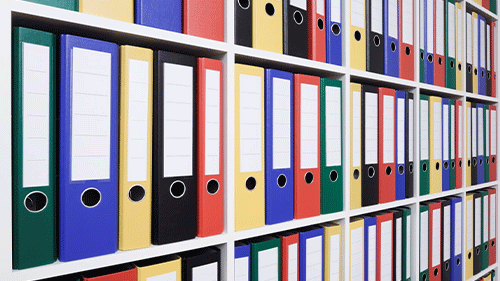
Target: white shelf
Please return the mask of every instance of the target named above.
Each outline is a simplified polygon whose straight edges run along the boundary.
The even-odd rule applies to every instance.
[[[472,0],[466,0],[467,6],[467,8],[477,12],[486,17],[486,18],[488,22],[492,21],[496,21],[498,20],[498,16],[492,12],[483,7]],[[498,6],[497,7],[497,13],[498,11]],[[497,4],[498,5],[498,1]]]
[[[468,92],[464,93],[464,94],[467,99],[472,99],[479,102],[485,102],[489,104],[492,103],[496,103],[498,102],[498,98],[495,97],[483,96],[482,95],[467,93]]]

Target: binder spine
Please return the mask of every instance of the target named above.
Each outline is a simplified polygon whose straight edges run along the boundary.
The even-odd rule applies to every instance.
[[[455,135],[453,136],[455,139],[455,161],[456,165],[455,172],[455,189],[462,188],[462,176],[463,166],[467,163],[464,163],[463,158],[462,152],[463,154],[464,137],[463,139],[464,132],[463,134],[464,125],[463,110],[463,105],[461,100],[455,100],[455,111],[451,113],[455,115]]]
[[[395,90],[386,88],[379,88],[378,97],[378,131],[379,139],[378,143],[379,191],[379,203],[384,203],[394,201],[396,198],[396,179],[395,175],[397,172],[395,165],[395,124]],[[388,145],[389,149],[384,149],[385,141],[393,144]]]
[[[367,71],[374,72],[380,74],[384,74],[384,43],[383,28],[378,30],[379,24],[374,24],[372,19],[383,20],[383,16],[382,16],[385,4],[383,0],[366,0],[366,26],[367,30],[366,51],[366,67]],[[379,13],[379,15],[374,17],[373,12]]]
[[[242,1],[240,0],[235,0],[234,5],[235,9],[234,13],[235,17],[235,24],[234,29],[235,33],[234,38],[235,44],[248,47],[252,47],[252,39],[253,35],[252,24],[252,5],[255,0]]]
[[[335,65],[342,66],[343,49],[342,40],[342,12],[343,10],[342,1],[338,0],[326,0],[326,22],[327,24],[325,32],[326,32],[326,62]]]
[[[384,10],[384,24],[383,22],[384,29],[383,33],[384,41],[384,74],[390,76],[395,77],[399,77],[399,44],[398,40],[402,40],[398,36],[399,29],[400,28],[398,21],[399,5],[401,5],[400,1],[396,0],[384,0],[383,6]],[[393,16],[394,12],[396,13],[395,17]]]
[[[403,91],[396,91],[395,113],[395,120],[396,124],[395,129],[395,152],[396,150],[395,159],[395,169],[394,171],[396,179],[395,180],[396,190],[395,199],[400,200],[405,199],[406,191],[405,183],[406,181],[406,175],[407,149],[407,138],[405,126],[408,118],[407,117],[408,114],[406,110],[406,93]]]
[[[362,85],[361,100],[361,190],[362,206],[367,206],[374,205],[379,203],[379,177],[377,173],[379,172],[377,150],[379,146],[378,133],[378,128],[379,122],[377,121],[378,117],[378,88],[373,86]],[[375,112],[367,112],[367,108],[373,110],[373,105],[376,105]],[[369,95],[370,102],[369,107],[367,104],[367,95]],[[368,137],[377,139],[375,141],[371,140],[367,141]],[[373,132],[366,133],[368,127]],[[367,125],[367,121],[372,121],[373,124]],[[370,157],[369,161],[367,161],[367,157]],[[370,154],[367,152],[373,152]]]
[[[308,19],[309,31],[308,56],[309,59],[321,62],[326,62],[326,34],[325,29],[326,29],[324,4],[325,0],[308,0]],[[324,5],[318,5],[318,2],[322,2]],[[322,6],[322,11],[317,10]]]
[[[450,265],[451,267],[450,280],[462,280],[462,264],[464,261],[462,258],[463,249],[462,251],[462,243],[461,239],[456,239],[464,236],[462,221],[462,197],[453,197],[449,200],[451,200],[451,237],[450,243],[451,255],[450,253],[451,258]],[[457,218],[460,222],[456,223]]]
[[[304,58],[308,58],[308,20],[307,4],[304,8],[297,7],[291,4],[291,0],[283,0],[283,53],[289,55]]]
[[[412,198],[414,195],[414,172],[415,166],[414,159],[415,159],[413,142],[414,144],[414,113],[414,95],[410,92],[406,92],[405,95],[405,145],[405,184],[405,198]]]
[[[441,126],[442,130],[441,129],[442,135],[442,146],[441,144],[442,152],[442,191],[450,190],[450,181],[451,161],[451,157],[449,153],[450,152],[449,148],[451,144],[449,125],[450,124],[449,111],[450,111],[449,100],[446,98],[442,98],[442,116],[441,118],[442,122]]]

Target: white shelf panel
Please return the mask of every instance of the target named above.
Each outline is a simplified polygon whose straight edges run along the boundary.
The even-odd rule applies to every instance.
[[[490,103],[497,103],[498,101],[499,100],[495,97],[484,96],[476,94],[472,94],[467,92],[465,93],[464,93],[466,98],[469,99],[473,99],[480,102],[482,101]]]
[[[492,12],[483,7],[472,0],[466,0],[467,5],[467,9],[470,9],[481,14],[481,15],[486,16],[488,22],[492,21],[496,21],[498,20],[498,16]],[[498,8],[497,6],[497,10],[498,12]]]
[[[455,98],[455,99],[463,97],[464,92],[456,90],[457,89],[451,89],[444,87],[437,86],[424,83],[418,83],[418,87],[420,88],[420,93],[433,95],[437,95],[443,97],[451,98]]]
[[[403,79],[371,72],[354,69],[350,69],[351,82],[362,83],[370,82],[382,87],[389,87],[394,88],[397,90],[408,90],[416,87],[417,86],[416,82],[409,80]]]
[[[405,200],[399,200],[391,202],[379,204],[371,206],[368,206],[356,209],[353,209],[349,211],[349,217],[353,217],[362,215],[381,211],[400,207],[407,206],[413,204],[417,202],[417,198],[413,197],[414,198],[403,199]]]
[[[465,188],[465,191],[468,192],[478,190],[484,188],[488,188],[498,184],[497,180],[492,182],[490,182],[476,185],[468,187]]]

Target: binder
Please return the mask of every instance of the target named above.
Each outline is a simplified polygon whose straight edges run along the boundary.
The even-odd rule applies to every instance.
[[[266,224],[272,224],[292,220],[293,216],[293,152],[292,154],[293,144],[292,134],[293,126],[293,74],[286,72],[270,69],[265,69],[266,97],[266,106],[265,110],[266,120],[265,154],[266,158],[265,163],[266,167],[265,172],[266,198],[265,202]]]
[[[430,253],[429,262],[429,281],[437,280],[441,280],[441,221],[441,202],[428,202],[429,210],[429,255]],[[421,244],[421,247],[425,247],[425,244]]]
[[[65,0],[24,0],[31,2],[40,4],[47,5],[55,7],[74,11],[78,11],[78,1],[76,0],[69,0],[71,1]]]
[[[14,27],[12,33],[12,130],[12,231],[13,235],[12,246],[12,261],[13,269],[22,269],[55,262],[57,257],[56,208],[56,131],[56,72],[55,68],[56,60],[56,36],[50,33],[21,27]]]
[[[435,28],[435,9],[433,0],[424,0],[425,2],[424,6],[425,12],[425,30],[424,34],[425,38],[425,65],[426,63],[425,72],[425,83],[432,85],[434,85],[434,71],[435,65],[434,61],[436,58],[434,57],[435,53],[434,50],[435,46],[435,42],[434,38],[435,34],[434,30]]]
[[[485,9],[489,10],[490,2],[490,0],[482,0],[482,5]]]
[[[79,12],[112,19],[126,22],[133,23],[134,21],[134,1],[132,0],[103,1],[100,0],[78,0],[78,10]]]
[[[366,70],[384,75],[384,48],[385,44],[384,39],[383,22],[384,0],[366,0],[366,27],[367,31],[366,52]],[[360,57],[361,53],[354,53]]]
[[[414,175],[414,115],[414,94],[410,92],[405,92],[405,128],[405,138],[404,142],[405,150],[404,154],[405,164],[405,198],[412,198],[414,194],[414,185],[413,181]]]
[[[146,260],[135,262],[134,263],[137,269],[137,281],[143,281],[163,279],[164,280],[181,281],[181,269],[182,263],[181,258],[177,255],[168,255],[163,257],[151,258]]]
[[[403,212],[404,211],[396,209],[397,210],[389,210],[393,215],[392,244],[392,253],[393,257],[392,270],[392,276],[393,280],[404,280],[402,275],[403,259],[402,253],[403,243],[403,234],[402,232],[403,224],[402,220]]]
[[[392,249],[393,243],[392,241],[393,237],[393,213],[390,212],[376,213],[377,223],[377,265],[377,280],[392,280],[393,248]]]
[[[483,104],[476,104],[477,110],[477,147],[477,184],[484,183],[484,171],[485,159],[484,155],[485,150],[484,149],[485,145],[484,140],[484,108]]]
[[[490,150],[489,180],[492,182],[497,180],[497,165],[496,161],[497,151],[497,105],[490,105],[490,109],[489,140],[489,146],[490,144],[489,152]]]
[[[490,0],[490,7],[489,9],[492,13],[497,14],[497,1],[495,0]]]
[[[399,14],[399,5],[401,5],[400,1],[396,0],[383,0],[383,37],[384,47],[383,45],[384,53],[384,74],[390,76],[395,77],[399,77],[399,40],[402,40],[398,35],[400,27],[398,22]]]
[[[465,270],[465,279],[467,280],[471,278],[474,274],[473,266],[474,262],[474,203],[474,195],[470,193],[466,193],[466,229],[465,236],[466,244],[465,242],[466,247]]]
[[[202,0],[183,0],[183,33],[186,34],[201,37],[208,39],[220,41],[224,41],[224,0],[218,0],[208,1]]]
[[[271,236],[264,236],[262,237],[251,239],[251,281],[268,280],[281,280],[281,269],[280,265],[281,257],[281,249],[280,238],[276,238]]]
[[[395,148],[396,154],[395,156],[396,168],[394,172],[395,174],[395,199],[398,200],[405,199],[406,190],[405,186],[406,176],[405,172],[406,168],[405,165],[407,153],[406,150],[408,150],[405,144],[407,137],[405,128],[407,120],[406,116],[407,114],[405,103],[406,103],[406,93],[403,91],[396,91],[396,96],[395,109],[396,114],[395,123],[396,121],[395,130]]]
[[[253,48],[264,50],[281,54],[283,53],[283,5],[281,1],[277,0],[252,0],[252,44]],[[221,13],[223,13],[223,6],[221,6],[222,10]],[[221,41],[224,39],[221,36]]]
[[[364,268],[365,276],[363,280],[376,280],[377,276],[377,240],[377,216],[364,216],[364,250]]]
[[[380,172],[378,162],[378,151],[379,147],[378,142],[378,131],[379,122],[378,111],[378,95],[379,89],[373,86],[363,85],[361,87],[362,92],[361,99],[361,170],[362,181],[361,188],[362,206],[366,206],[378,204],[380,199],[379,194],[379,177],[377,172]]]
[[[472,12],[472,67],[473,71],[472,78],[472,93],[477,94],[479,94],[479,58],[479,39],[480,35],[478,34],[479,28],[478,15],[476,12]]]
[[[410,80],[414,81],[414,36],[413,38],[414,30],[414,19],[413,0],[402,0],[399,4],[399,10],[398,8],[399,16],[399,47],[398,45],[399,53],[399,78]]]
[[[120,53],[120,132],[119,148],[120,154],[118,193],[118,249],[126,250],[149,247],[151,241],[151,230],[152,156],[153,76],[153,50],[129,46],[120,46]]]
[[[440,251],[441,259],[441,280],[451,280],[451,272],[452,268],[451,265],[452,261],[451,254],[451,235],[452,237],[451,226],[452,222],[451,217],[451,199],[442,199],[438,200],[441,204],[441,226],[440,230],[441,234],[441,247]]]
[[[486,61],[486,90],[486,94],[487,96],[491,96],[491,49],[490,51],[491,45],[491,27],[490,23],[486,23],[486,30],[485,35],[486,39],[486,55],[485,53]]]
[[[153,175],[152,210],[152,243],[158,245],[196,238],[197,230],[197,193],[196,174],[197,168],[196,125],[196,97],[197,81],[196,77],[197,61],[195,57],[171,52],[156,51],[154,55],[154,80],[153,133]]]
[[[469,119],[471,123],[471,130],[472,158],[471,179],[471,185],[477,185],[478,163],[477,150],[478,146],[477,141],[478,140],[477,135],[478,128],[477,123],[478,125],[477,118],[477,104],[475,103],[471,103],[471,119]]]
[[[402,276],[401,280],[407,281],[411,281],[411,264],[412,258],[411,259],[412,252],[411,254],[412,243],[411,245],[412,237],[411,224],[412,218],[411,209],[408,207],[403,207],[398,209],[402,211],[402,251],[401,276]]]
[[[235,242],[234,255],[235,255],[234,266],[234,281],[250,281],[250,267],[251,261],[250,257],[251,253],[251,245],[243,242]]]
[[[484,107],[484,122],[483,126],[484,146],[484,177],[484,182],[489,182],[489,173],[490,155],[489,148],[490,150],[489,138],[490,130],[489,132],[490,125],[489,127],[490,119],[489,121],[490,113],[489,105],[483,105]]]
[[[204,280],[212,280],[217,281],[221,279],[221,254],[219,249],[215,247],[211,247],[209,248],[205,248],[194,250],[187,252],[181,254],[182,262],[182,280],[191,280],[195,281]]]
[[[135,11],[135,23],[142,25],[161,29],[179,33],[182,33],[182,0],[136,0],[134,5]]]
[[[489,32],[490,40],[490,57],[489,62],[490,60],[491,74],[491,95],[492,97],[496,97],[496,82],[497,78],[496,74],[495,51],[496,46],[495,43],[495,35],[497,31],[496,22],[492,21],[491,23],[490,21],[490,34]],[[496,0],[490,0],[490,4],[491,3],[495,2],[495,6],[496,4]]]
[[[293,161],[294,169],[294,190],[293,194],[294,202],[294,219],[316,216],[320,214],[320,183],[321,185],[320,149],[320,78],[318,77],[300,74],[294,74],[294,157]]]
[[[361,218],[351,218],[349,224],[349,275],[349,280],[354,281],[365,281],[364,262],[364,237],[363,233],[364,229],[364,220]]]
[[[458,2],[455,2],[455,21],[456,43],[456,58],[455,62],[456,68],[456,90],[462,91],[464,89],[463,84],[463,58],[464,34],[464,30],[462,29],[464,20],[462,6],[462,4]]]
[[[462,235],[463,231],[462,224],[462,198],[458,196],[456,197],[451,197],[451,226],[450,230],[451,232],[450,251],[451,256],[450,267],[451,267],[450,280],[462,280],[462,265],[463,261],[462,254]]]
[[[455,11],[455,0],[448,0],[444,3],[445,7],[445,26],[444,31],[445,45],[445,60],[444,64],[445,70],[445,87],[452,89],[456,89],[456,76],[457,72],[455,68],[456,66],[456,43],[455,18],[456,20]],[[462,26],[459,27],[462,29]]]
[[[429,176],[429,187],[430,193],[437,193],[442,191],[442,169],[441,165],[442,159],[442,117],[441,112],[442,110],[441,97],[429,96],[429,122],[430,126],[429,131],[429,150],[430,154],[429,169],[430,167]]]
[[[252,25],[253,25],[252,18],[252,9],[251,5],[252,1],[248,1],[234,0],[234,38],[235,44],[248,47],[252,47],[252,40],[253,36]],[[286,33],[286,29],[284,29],[284,33]],[[286,21],[285,23],[284,23],[286,28]]]
[[[466,102],[466,159],[466,187],[471,186],[472,184],[472,143],[471,145],[472,139],[472,131],[471,124],[472,112],[471,108],[472,106],[471,102]]]
[[[488,228],[489,234],[489,255],[488,259],[489,263],[490,266],[496,263],[496,222],[497,217],[496,198],[496,189],[494,188],[490,188],[488,189],[489,201],[489,224]]]
[[[420,172],[420,196],[424,195],[429,194],[429,96],[424,95],[420,94]]]
[[[367,71],[367,50],[366,43],[367,45],[366,12],[366,0],[350,0],[350,29],[351,33],[350,38],[351,62],[350,64],[351,68],[357,69],[363,71]]]
[[[137,268],[132,264],[122,264],[124,265],[119,265],[98,269],[83,273],[82,276],[82,281],[97,281],[116,280],[131,281],[135,281],[137,277]]]
[[[478,65],[479,69],[478,78],[478,93],[481,95],[486,95],[486,56],[486,35],[485,37],[486,31],[485,21],[484,16],[478,15],[478,30],[477,32],[479,37],[478,40]]]
[[[294,56],[308,59],[308,23],[307,0],[302,0],[298,1],[292,0],[283,0],[283,53]],[[238,1],[238,3],[243,3],[246,1]],[[244,33],[245,29],[240,32]]]
[[[343,150],[343,140],[342,87],[342,81],[324,78],[321,78],[320,83],[321,87],[320,92],[321,98],[320,102],[321,110],[321,115],[320,119],[321,123],[321,158],[321,214],[343,211],[343,172],[342,168]]]
[[[455,100],[449,98],[449,130],[448,128],[449,135],[448,140],[449,138],[449,155],[450,159],[449,170],[450,171],[449,176],[449,188],[450,190],[455,188],[455,177],[456,169],[455,152],[456,148],[455,131],[455,125],[457,121],[455,117]],[[464,130],[461,127],[460,130]]]
[[[59,153],[59,261],[68,261],[112,253],[117,250],[118,200],[118,59],[118,48],[117,44],[69,35],[60,35],[60,84]],[[95,126],[85,126],[90,122]],[[110,106],[101,106],[106,103]]]
[[[474,275],[478,274],[481,270],[482,264],[481,258],[482,258],[481,252],[482,240],[482,228],[483,224],[482,219],[482,201],[481,194],[478,192],[473,193],[474,207],[474,253],[473,251],[474,258],[473,269]]]
[[[313,226],[304,228],[299,231],[299,281],[314,280],[323,280],[324,272],[324,260],[323,253],[324,247],[323,243],[324,237],[324,228]]]
[[[281,281],[298,281],[299,259],[299,234],[295,232],[286,232],[278,236],[281,238]]]
[[[488,233],[489,227],[489,199],[488,190],[481,190],[480,192],[482,204],[481,214],[482,218],[482,229],[481,262],[481,270],[485,270],[489,265],[489,231]]]
[[[427,51],[426,53],[427,45],[427,38],[426,34],[427,30],[426,14],[427,0],[419,0],[419,83],[427,83]]]
[[[379,178],[379,194],[378,203],[384,203],[394,201],[396,198],[396,191],[395,184],[396,184],[395,151],[395,89],[379,88],[378,99],[378,132],[379,136],[378,147],[378,158],[382,162],[378,165],[379,171],[378,170]],[[369,103],[366,103],[367,99],[365,99],[365,125],[368,125]],[[365,95],[370,95],[369,93],[365,93]],[[365,132],[369,128],[365,128]],[[367,136],[365,133],[365,140]]]
[[[223,157],[223,95],[222,91],[223,87],[222,80],[223,70],[221,61],[205,58],[197,58],[197,65],[198,70],[197,77],[197,106],[198,111],[197,126],[197,149],[198,153],[197,164],[197,236],[204,237],[223,233],[224,228],[224,191],[225,185],[223,177],[224,164]]]
[[[362,198],[361,200],[362,193],[361,189],[362,185],[361,170],[361,159],[362,155],[361,148],[361,107],[361,84],[351,83],[350,86],[351,91],[350,96],[350,122],[351,126],[350,133],[350,138],[351,142],[350,149],[350,209],[360,208],[362,204]]]
[[[463,144],[464,140],[463,132],[464,124],[463,111],[464,113],[462,102],[461,100],[455,100],[455,111],[454,113],[456,121],[455,124],[455,132],[454,136],[455,140],[455,157],[456,161],[455,176],[455,189],[462,188],[463,152]]]
[[[429,242],[429,206],[421,204],[419,208],[420,225],[419,230],[420,230],[419,237],[419,280],[424,281],[429,280],[429,246],[428,248]]]
[[[342,1],[338,0],[326,0],[326,7],[325,11],[326,15],[326,22],[328,25],[326,28],[326,62],[334,65],[342,66],[342,13],[343,9],[342,5]]]
[[[307,10],[308,8],[308,59],[322,62],[326,62],[326,50],[325,11],[325,0],[309,0]]]
[[[447,98],[442,98],[442,128],[441,126],[442,140],[441,142],[442,146],[442,191],[450,190],[450,182],[451,162],[450,151],[451,141],[449,129],[450,122],[449,113],[450,110],[449,101]]]
[[[342,248],[342,242],[341,225],[337,223],[326,223],[321,226],[324,228],[324,281],[338,281],[343,275],[341,271],[343,267],[341,264]]]
[[[239,156],[235,158],[235,231],[263,226],[265,223],[265,196],[264,135],[264,69],[258,67],[236,64],[235,67],[235,155]]]
[[[444,87],[445,85],[445,34],[444,30],[445,26],[445,15],[444,17],[445,9],[445,0],[434,0],[434,39],[434,43],[435,47],[434,52],[434,85]]]
[[[470,93],[473,93],[473,76],[472,72],[473,72],[472,66],[473,62],[473,37],[472,32],[473,34],[472,23],[472,14],[468,12],[466,14],[466,82],[466,91]]]

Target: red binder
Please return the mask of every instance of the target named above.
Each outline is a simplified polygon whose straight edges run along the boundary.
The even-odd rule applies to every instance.
[[[320,113],[320,78],[318,77],[300,74],[294,74],[294,146],[293,150],[294,190],[293,196],[294,200],[294,218],[297,219],[320,215]],[[301,141],[305,141],[304,145]]]
[[[399,1],[399,68],[399,77],[405,79],[414,81],[414,38],[413,34],[414,26],[413,0],[411,2],[411,6],[405,6],[406,1]],[[412,28],[410,33],[405,32],[406,28]]]
[[[429,272],[429,281],[441,281],[441,242],[441,202],[432,202],[428,204],[429,208]],[[439,233],[436,235],[432,235],[437,231]]]
[[[497,150],[498,148],[496,144],[497,140],[497,132],[496,128],[491,126],[493,122],[495,127],[496,126],[497,122],[496,119],[498,115],[497,108],[497,106],[491,105],[490,106],[489,105],[490,109],[489,113],[490,115],[489,121],[490,120],[489,124],[490,124],[488,129],[490,133],[489,134],[489,139],[490,137],[489,143],[490,147],[489,152],[490,150],[489,161],[489,180],[490,182],[498,180],[497,179],[497,160],[496,158],[497,154]],[[493,152],[492,150],[492,145],[494,142],[495,148]]]
[[[376,250],[376,281],[387,280],[393,280],[392,276],[393,268],[392,270],[393,260],[393,247],[392,249],[393,244],[392,237],[393,237],[392,232],[393,228],[392,224],[393,220],[393,215],[392,211],[387,213],[376,213],[376,223],[377,227],[376,232],[377,230],[376,243],[377,243]],[[386,243],[390,244],[390,264],[387,259],[385,263],[383,260],[388,258],[387,254],[382,252],[382,243]],[[382,226],[384,222],[391,222],[390,227],[384,224],[385,227],[390,230],[390,234],[382,240],[382,235],[383,231]],[[382,270],[382,265],[391,267],[390,272],[391,276],[388,279],[387,276],[382,276],[382,271],[386,272],[386,270]],[[390,239],[390,241],[386,240]]]
[[[488,0],[482,0],[482,6],[488,10],[490,9],[490,1]]]
[[[496,200],[496,188],[488,188],[488,195],[489,200],[488,204],[489,208],[489,225],[488,229],[489,233],[489,266],[493,265],[496,261],[496,226],[498,211],[497,213]],[[495,194],[495,196],[491,195]]]
[[[197,61],[198,66],[197,81],[198,82],[197,109],[198,118],[197,123],[197,149],[198,153],[197,174],[197,236],[204,237],[219,234],[223,232],[223,189],[224,185],[223,178],[223,137],[222,130],[223,126],[222,119],[223,113],[222,109],[223,105],[222,98],[222,62],[218,60],[203,58],[198,58]]]
[[[490,62],[491,68],[491,95],[492,97],[496,97],[496,78],[495,57],[495,35],[497,31],[496,28],[496,22],[491,22],[490,25],[490,35],[489,33],[490,39],[490,56],[491,64]]]
[[[214,40],[224,41],[224,0],[213,0],[209,1],[205,0],[183,0],[183,33]]]
[[[280,235],[281,241],[281,281],[298,281],[299,258],[299,254],[298,243],[299,234],[295,232],[287,232]],[[295,279],[289,279],[289,276],[295,276]],[[289,264],[289,262],[294,262],[294,265]],[[295,252],[289,252],[293,250]],[[291,274],[294,272],[296,274]]]
[[[83,273],[82,276],[84,281],[137,281],[137,269],[134,265],[130,264],[126,264],[124,265],[120,265],[108,267],[106,268],[93,270],[89,272]]]
[[[326,35],[325,28],[326,30],[325,11],[325,0],[308,0],[308,26],[309,24],[308,33],[308,43],[308,47],[309,59],[322,62],[326,62]]]
[[[438,0],[434,0],[434,61],[434,85],[444,87],[445,85],[445,62],[444,51],[445,47],[444,24],[445,17],[444,14],[444,5],[448,5],[446,0],[440,0],[443,6],[440,9],[439,15],[437,10],[439,3],[438,5]],[[442,54],[438,54],[438,44],[442,44]],[[438,25],[437,21],[441,21],[440,29],[443,29],[438,31]]]
[[[462,188],[462,175],[463,157],[462,152],[463,154],[463,125],[465,121],[463,117],[463,106],[461,100],[455,100],[455,136],[454,134],[455,142],[455,161],[456,165],[455,172],[455,189]],[[462,114],[462,119],[459,118]]]
[[[395,185],[395,175],[396,171],[395,166],[395,89],[379,88],[378,99],[378,146],[379,172],[379,203],[385,203],[395,201],[396,196]]]

